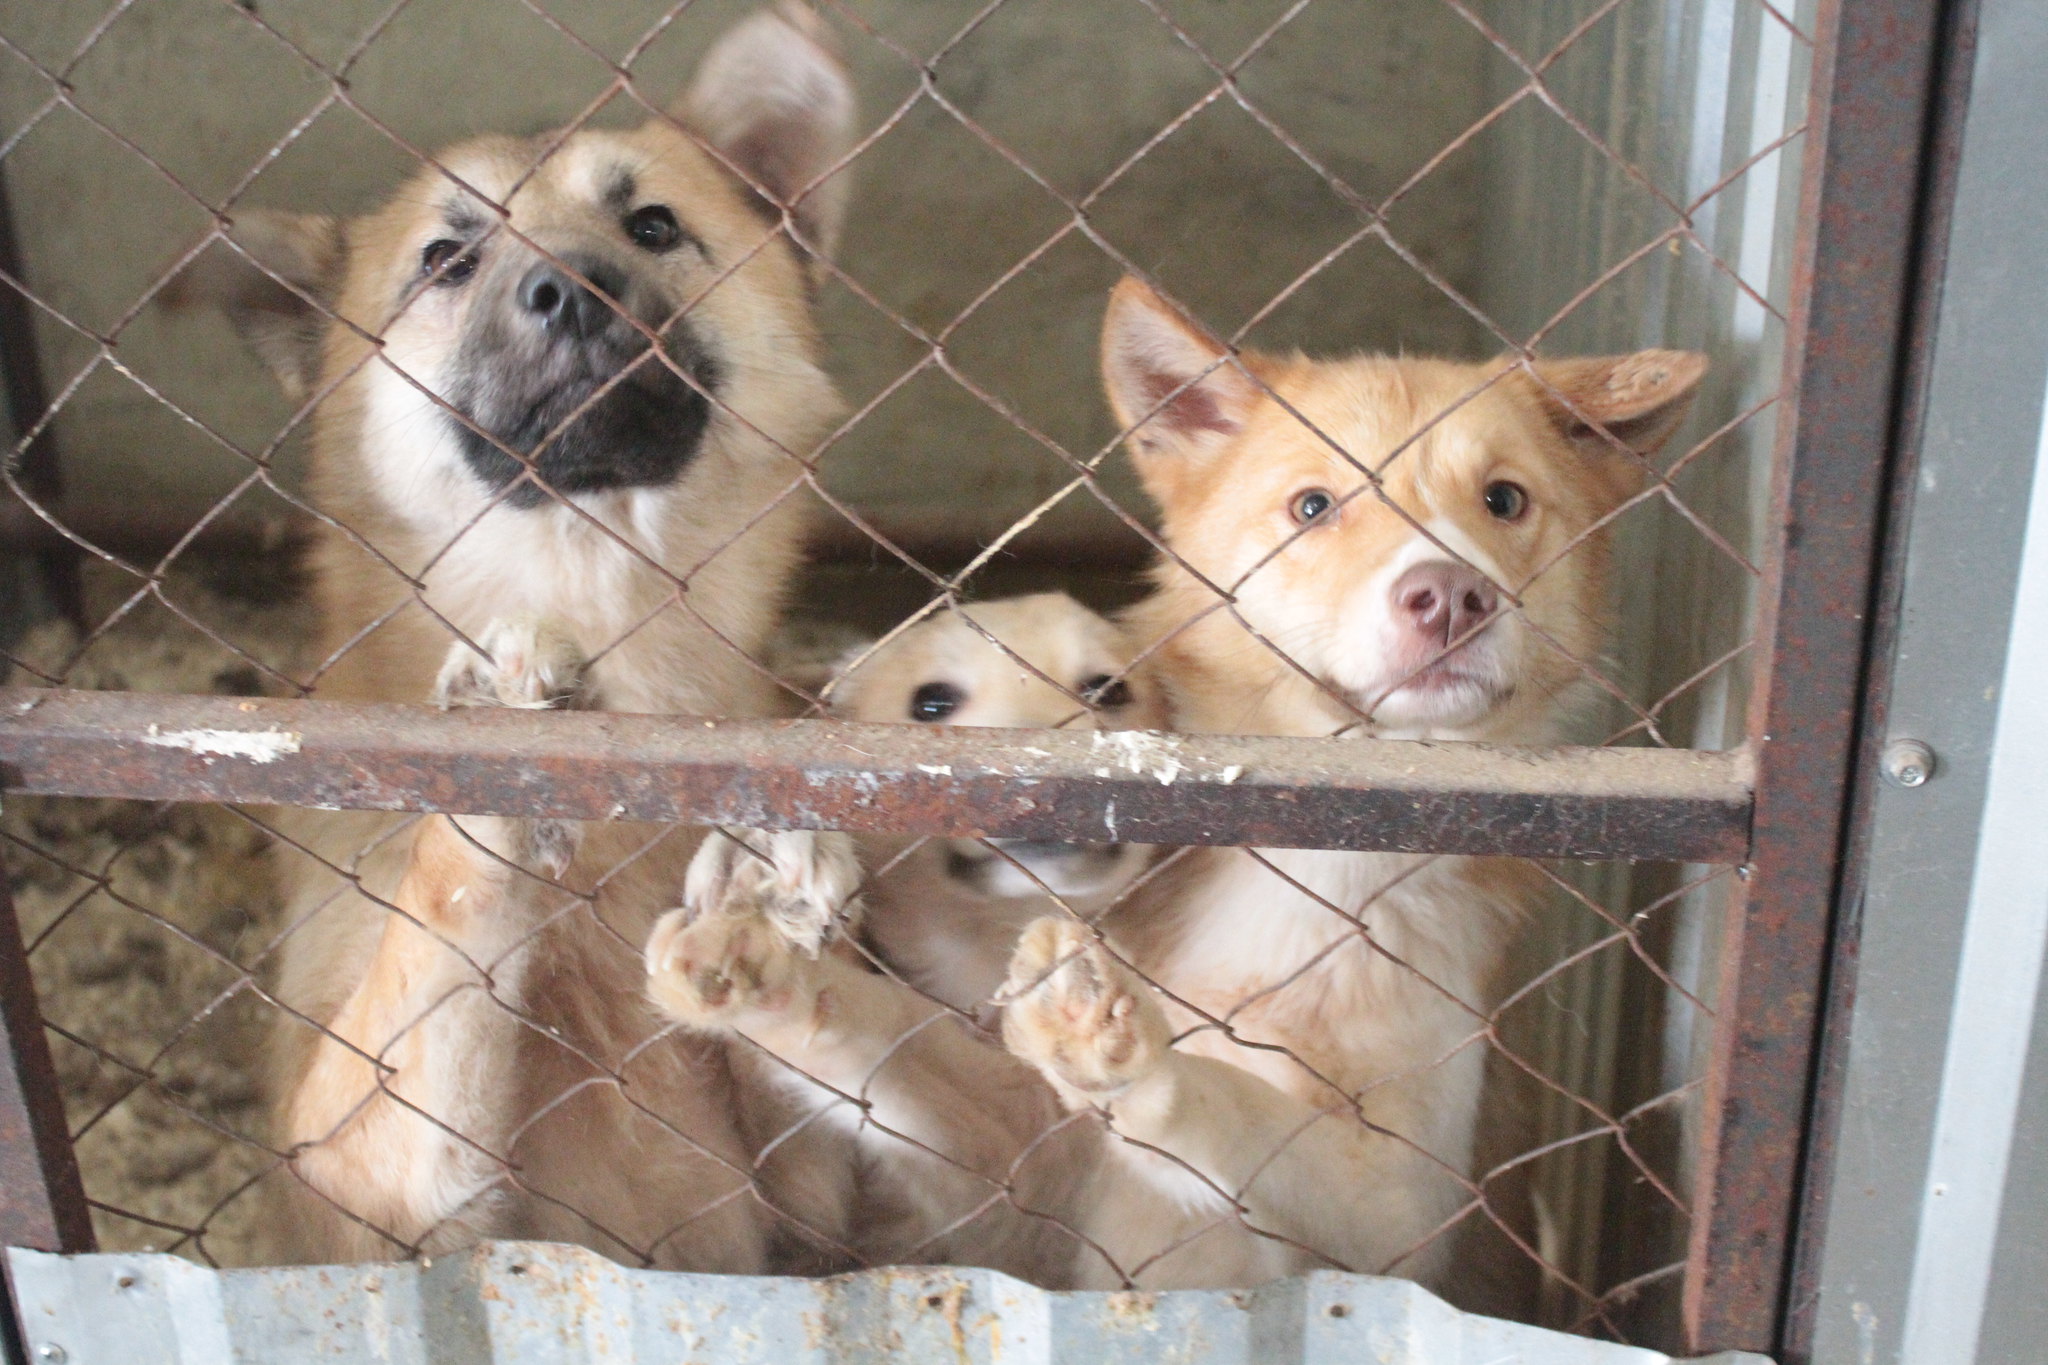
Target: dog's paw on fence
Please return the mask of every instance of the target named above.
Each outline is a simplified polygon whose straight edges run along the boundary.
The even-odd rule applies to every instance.
[[[1032,922],[1019,940],[1004,993],[1003,1035],[1010,1052],[1038,1067],[1071,1105],[1105,1102],[1142,1079],[1167,1055],[1172,1036],[1164,1012],[1147,984],[1094,938],[1088,927],[1065,917],[1049,916]]]

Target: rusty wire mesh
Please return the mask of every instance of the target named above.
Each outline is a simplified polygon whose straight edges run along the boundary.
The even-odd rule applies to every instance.
[[[345,42],[313,43],[285,6],[219,7],[301,68],[317,96],[223,191],[194,189],[162,151],[79,96],[81,72],[139,5],[121,0],[58,50],[0,31],[13,101],[0,167],[49,120],[82,120],[106,158],[179,197],[204,222],[114,317],[74,318],[42,280],[7,279],[33,311],[50,383],[44,411],[20,413],[7,487],[35,519],[14,525],[28,543],[76,548],[87,565],[80,620],[44,626],[9,649],[15,684],[315,696],[376,630],[405,613],[431,618],[447,645],[488,657],[487,621],[448,612],[433,573],[490,526],[553,509],[660,586],[615,636],[576,641],[602,694],[609,659],[679,618],[743,666],[761,713],[841,714],[888,655],[940,628],[1067,704],[1031,723],[1115,728],[1160,718],[1157,676],[1185,632],[1231,627],[1332,703],[1326,734],[1369,734],[1384,696],[1508,617],[1591,698],[1583,741],[1711,747],[1735,739],[1758,561],[1752,495],[1778,397],[1767,360],[1781,318],[1772,257],[1715,215],[1771,218],[1799,111],[1733,146],[1672,182],[1667,154],[1624,107],[1666,79],[1627,38],[1655,6],[1618,0],[1509,13],[1442,0],[1493,69],[1487,113],[1367,191],[1271,111],[1250,75],[1315,3],[1280,5],[1225,47],[1184,7],[1141,0],[1131,7],[1206,74],[1199,94],[1078,191],[1048,175],[948,79],[959,51],[1016,0],[962,9],[940,41],[912,41],[851,0],[820,7],[837,43],[869,69],[893,69],[894,102],[863,98],[853,140],[802,192],[762,216],[749,247],[708,267],[658,320],[604,300],[648,344],[529,448],[516,448],[370,345],[294,401],[285,423],[250,442],[127,361],[123,340],[202,257],[231,253],[303,297],[232,235],[266,170],[326,118],[347,114],[488,214],[459,252],[523,252],[596,286],[495,201],[358,93],[358,67],[402,32],[412,0],[376,7]],[[785,1167],[845,1114],[977,1193],[887,1246],[903,1259],[973,1255],[976,1220],[1014,1213],[1112,1261],[1111,1278],[1136,1282],[1213,1228],[1245,1231],[1264,1265],[1342,1263],[1309,1232],[1259,1222],[1243,1195],[1178,1156],[1188,1201],[1213,1211],[1131,1261],[1020,1186],[1028,1160],[1097,1122],[1085,1108],[1026,1138],[1001,1170],[926,1133],[895,1129],[869,1086],[822,1082],[788,1118],[723,1149],[644,1102],[634,1077],[700,1041],[649,1011],[636,1037],[575,1036],[579,1011],[497,986],[509,963],[571,933],[620,980],[638,973],[646,924],[678,899],[689,831],[639,828],[587,844],[573,875],[548,876],[488,832],[433,817],[286,818],[273,811],[45,799],[10,801],[1,831],[102,1241],[234,1261],[282,1256],[276,1228],[291,1190],[335,1204],[264,1115],[281,1098],[266,1030],[323,1039],[375,1078],[342,1125],[382,1097],[496,1172],[464,1207],[402,1230],[342,1208],[363,1251],[407,1256],[480,1231],[570,1236],[628,1260],[672,1264],[690,1226],[746,1206],[799,1247],[772,1264],[814,1270],[868,1259],[844,1228],[822,1226]],[[1225,356],[1154,397],[1153,418],[1218,374],[1253,386],[1355,476],[1331,501],[1382,509],[1448,560],[1475,569],[1428,518],[1385,487],[1446,422],[1505,383],[1527,381],[1570,410],[1574,400],[1532,368],[1537,358],[1665,340],[1748,351],[1705,388],[1696,416],[1667,451],[1648,460],[1611,435],[1612,458],[1640,463],[1644,482],[1516,581],[1490,581],[1483,618],[1374,698],[1335,690],[1241,607],[1245,587],[1314,528],[1304,524],[1231,578],[1191,562],[1111,459],[1129,432],[1070,439],[957,354],[993,301],[1078,250],[1101,274],[1147,277],[1225,348],[1255,345],[1367,251],[1427,287],[1465,348],[1508,358],[1386,449],[1354,450],[1257,369]],[[1373,938],[1376,908],[1463,864],[1429,855],[1365,855],[1374,889],[1344,901],[1304,879],[1302,855],[1239,849],[1262,898],[1294,899],[1307,922],[1340,927],[1278,972],[1245,985],[1206,977],[1115,917],[1219,874],[1189,848],[1128,859],[1127,879],[1098,895],[1059,891],[1032,852],[1007,842],[908,838],[864,842],[868,913],[884,917],[946,875],[1009,878],[1020,904],[1106,930],[1119,958],[1170,1003],[1182,1047],[1232,1037],[1259,1074],[1289,1067],[1336,1117],[1421,1153],[1413,1138],[1376,1127],[1360,1061],[1309,1027],[1299,1048],[1260,1034],[1272,999],[1324,989],[1348,953],[1377,959],[1466,1019],[1454,1049],[1480,1051],[1518,1106],[1473,1163],[1423,1154],[1463,1191],[1451,1212],[1383,1262],[1346,1268],[1399,1273],[1476,1229],[1496,1229],[1521,1297],[1488,1305],[1619,1338],[1660,1330],[1649,1301],[1680,1272],[1690,1189],[1685,1106],[1701,1082],[1714,904],[1732,869],[1522,864],[1524,925],[1500,989],[1467,999]],[[435,939],[469,974],[385,1048],[474,993],[582,1069],[555,1097],[482,1139],[397,1094],[391,1061],[278,985],[278,962],[326,909],[354,895]],[[1223,323],[1184,296],[1159,244],[1102,225],[1160,149],[1221,107],[1257,128],[1274,163],[1312,177],[1352,218],[1348,228]],[[941,126],[1054,204],[1052,228],[938,319],[866,281],[860,256],[807,228],[801,206],[850,178],[855,217],[882,212],[859,177],[875,147]],[[772,447],[780,473],[758,506],[738,509],[682,563],[547,482],[534,454],[645,366],[664,366],[724,424]],[[300,484],[288,453],[335,392],[378,365],[518,467],[422,561],[397,554]],[[670,350],[675,329],[743,272],[787,249],[815,270],[826,307],[858,311],[887,364],[814,439],[789,447]],[[226,493],[147,553],[108,546],[33,466],[82,392],[116,375],[238,466]],[[1057,467],[1042,496],[967,537],[862,507],[832,477],[866,425],[940,383]],[[1526,320],[1504,323],[1402,229],[1404,206],[1479,152],[1594,165],[1593,192],[1634,203],[1562,247],[1541,237],[1566,221],[1555,203],[1485,226],[1487,251],[1521,257],[1522,284],[1494,291]],[[511,1146],[599,1089],[724,1175],[662,1215],[657,1235],[613,1226]],[[1125,566],[1140,556],[1173,566],[1209,595],[1203,608],[1078,676],[971,609],[1008,586],[1065,587],[1106,606],[1138,595]],[[700,52],[717,34],[684,3],[663,8],[637,33],[593,39],[539,0],[514,9],[606,77],[567,126],[525,144],[527,184],[587,126],[643,116],[677,130],[746,182],[749,168],[674,116],[638,66],[664,39]],[[700,588],[783,508],[821,502],[844,581],[775,638],[732,630]],[[402,587],[351,631],[320,635],[284,554],[209,539],[259,496]],[[409,847],[427,825],[534,906],[525,936],[474,956],[396,889]],[[1623,643],[1583,648],[1522,607],[1532,585],[1619,538]],[[990,997],[949,998],[895,959],[873,920],[864,936],[842,923],[838,948],[930,1007],[880,1054],[873,1082],[940,1030],[987,1033]],[[1019,556],[1079,502],[1109,571]],[[1806,33],[1764,0],[1728,7],[1756,51],[1806,56]],[[1656,291],[1722,313],[1717,326],[1674,325],[1643,302]],[[1764,92],[1768,73],[1702,69],[1697,88]],[[789,1063],[744,1040],[731,1044],[751,1085]],[[328,299],[305,297],[344,333],[376,340]],[[387,324],[394,327],[442,278],[430,268]],[[598,914],[604,896],[640,897],[637,920]],[[918,455],[940,460],[949,437],[936,419]],[[1076,13],[1067,42],[1088,43],[1090,20]],[[635,882],[655,867],[667,893]]]

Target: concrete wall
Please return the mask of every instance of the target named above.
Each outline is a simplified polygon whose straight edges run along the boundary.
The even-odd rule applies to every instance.
[[[187,524],[251,469],[145,393],[138,378],[245,448],[261,449],[286,414],[267,379],[214,320],[169,318],[134,303],[209,227],[204,201],[360,210],[376,202],[415,162],[362,115],[334,104],[298,130],[331,91],[328,80],[222,0],[151,0],[119,16],[68,73],[78,105],[133,142],[190,192],[68,108],[19,131],[49,99],[50,84],[22,60],[0,53],[0,135],[18,138],[5,158],[29,281],[54,308],[116,344],[104,360],[79,385],[58,425],[74,506],[97,515]],[[936,88],[1069,198],[1090,195],[1133,151],[1217,84],[1204,63],[1143,5],[1009,0],[936,63]],[[1166,281],[1216,327],[1230,330],[1354,229],[1359,217],[1299,158],[1227,97],[1204,108],[1088,206],[1090,228]],[[1369,199],[1383,198],[1482,112],[1487,54],[1480,37],[1437,0],[1310,6],[1242,70],[1241,89],[1313,155]],[[942,329],[1007,270],[1074,220],[1059,201],[926,97],[862,158],[843,264],[890,308],[925,330]],[[536,130],[571,118],[608,84],[605,66],[518,2],[415,0],[348,68],[349,97],[413,146],[430,149],[479,131]],[[828,458],[830,486],[896,528],[958,540],[991,535],[1066,481],[1068,466],[934,371],[901,388]],[[1075,454],[1094,455],[1111,435],[1091,369],[1101,298],[1119,267],[1082,233],[1071,231],[950,335],[950,359]],[[1272,344],[1468,351],[1482,342],[1471,320],[1383,247],[1369,241],[1333,263],[1254,335]],[[981,8],[981,0],[858,0],[859,25],[839,23],[871,126],[916,92],[922,61]],[[1478,157],[1455,156],[1396,206],[1392,225],[1444,278],[1468,288],[1476,265]],[[825,298],[825,322],[849,398],[865,403],[927,352],[904,329],[842,287]],[[248,0],[245,4],[329,64],[343,63],[386,0]],[[709,0],[689,5],[635,65],[650,98],[672,95],[707,42],[746,6]],[[64,68],[104,7],[3,0],[0,32],[49,69]],[[619,55],[670,7],[670,0],[551,0],[546,9],[601,53]],[[1172,16],[1222,61],[1236,57],[1282,7],[1179,0]],[[50,390],[61,393],[99,354],[97,340],[45,317],[39,335]],[[1085,492],[1047,519],[1061,538],[1130,535]],[[1115,460],[1112,484],[1135,511],[1144,507]],[[601,120],[635,116],[621,100]]]

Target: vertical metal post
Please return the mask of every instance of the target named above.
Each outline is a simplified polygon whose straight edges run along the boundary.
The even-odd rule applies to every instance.
[[[1797,397],[1779,431],[1774,501],[1777,544],[1761,612],[1758,688],[1749,724],[1758,770],[1751,864],[1725,936],[1714,1057],[1708,1080],[1685,1298],[1685,1326],[1692,1350],[1774,1350],[1780,1337],[1815,1071],[1817,1022],[1844,859],[1875,573],[1903,387],[1906,323],[1924,203],[1929,118],[1944,0],[1826,0],[1821,7],[1783,392]]]
[[[1843,1115],[1873,858],[1879,851],[1873,815],[1886,787],[1879,777],[1896,680],[1910,529],[1916,506],[1943,299],[1949,288],[1951,234],[1976,52],[1980,0],[1951,0],[1940,37],[1936,91],[1930,124],[1921,240],[1918,244],[1898,443],[1888,495],[1883,560],[1875,596],[1849,835],[1830,961],[1797,1222],[1797,1238],[1778,1350],[1786,1365],[1801,1365],[1815,1358],[1823,1257],[1832,1217],[1832,1186],[1838,1178],[1835,1157]],[[1964,641],[1986,636],[1990,618],[1978,615],[1973,604],[1950,600]],[[1992,527],[1978,516],[1964,522],[1974,554],[2003,547]],[[1939,736],[1940,789],[1951,786],[1957,755],[1946,734]],[[1942,647],[1940,669],[1959,678],[1974,678],[1972,661]],[[1955,867],[1926,863],[1921,872],[1949,883],[1959,875]],[[1958,726],[1970,726],[1978,716],[1956,713]],[[1982,574],[1975,557],[1962,572]],[[2002,590],[1986,581],[1983,591],[1993,597]]]
[[[0,1247],[17,1246],[67,1253],[93,1251],[96,1239],[71,1143],[27,957],[4,873],[0,873]],[[0,1352],[10,1360],[21,1358],[23,1347],[15,1301],[0,1258]]]
[[[0,879],[0,1245],[66,1252],[92,1250],[94,1237],[26,955],[6,883]]]
[[[2048,1320],[2042,1239],[2048,1156],[2039,1134],[2048,1116],[2048,1010],[2036,1012],[2032,1045],[2017,1037],[2031,1002],[2024,975],[2039,968],[2038,810],[2016,798],[2012,780],[2040,770],[2024,753],[2041,668],[2025,656],[2039,641],[2043,379],[2048,323],[2036,297],[2012,286],[2048,269],[2048,236],[2037,230],[2048,202],[2037,116],[2048,84],[2048,13],[2032,0],[1965,0],[1945,41],[1938,147],[1951,222],[1938,253],[1923,248],[1916,327],[1927,338],[1909,450],[1918,473],[1895,482],[1911,511],[1894,525],[1875,658],[1887,667],[1869,698],[1865,760],[1888,741],[1924,741],[1938,757],[1933,780],[1916,787],[1869,783],[1858,814],[1868,858],[1844,896],[1845,924],[1837,943],[1812,1160],[1783,1356],[1790,1361],[2000,1362],[2035,1358]],[[2012,811],[2020,811],[2019,857],[2012,857]]]
[[[35,344],[32,310],[26,298],[17,290],[0,283],[0,384],[16,442],[43,417],[48,401]],[[15,474],[22,489],[47,510],[56,510],[63,494],[62,473],[54,433],[47,427],[20,454]],[[62,613],[83,627],[84,612],[80,571],[82,554],[76,546],[62,541],[34,554],[46,588]],[[15,280],[24,280],[4,171],[0,167],[0,271]],[[31,517],[24,525],[37,525]]]

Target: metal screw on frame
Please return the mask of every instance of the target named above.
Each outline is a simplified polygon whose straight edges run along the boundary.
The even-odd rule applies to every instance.
[[[68,1360],[68,1352],[59,1344],[52,1342],[45,1342],[37,1348],[36,1359],[46,1365],[64,1365]]]
[[[1881,759],[1881,770],[1886,781],[1897,787],[1910,789],[1924,785],[1934,773],[1936,766],[1936,756],[1930,747],[1921,741],[1910,739],[1894,740],[1886,746]]]

